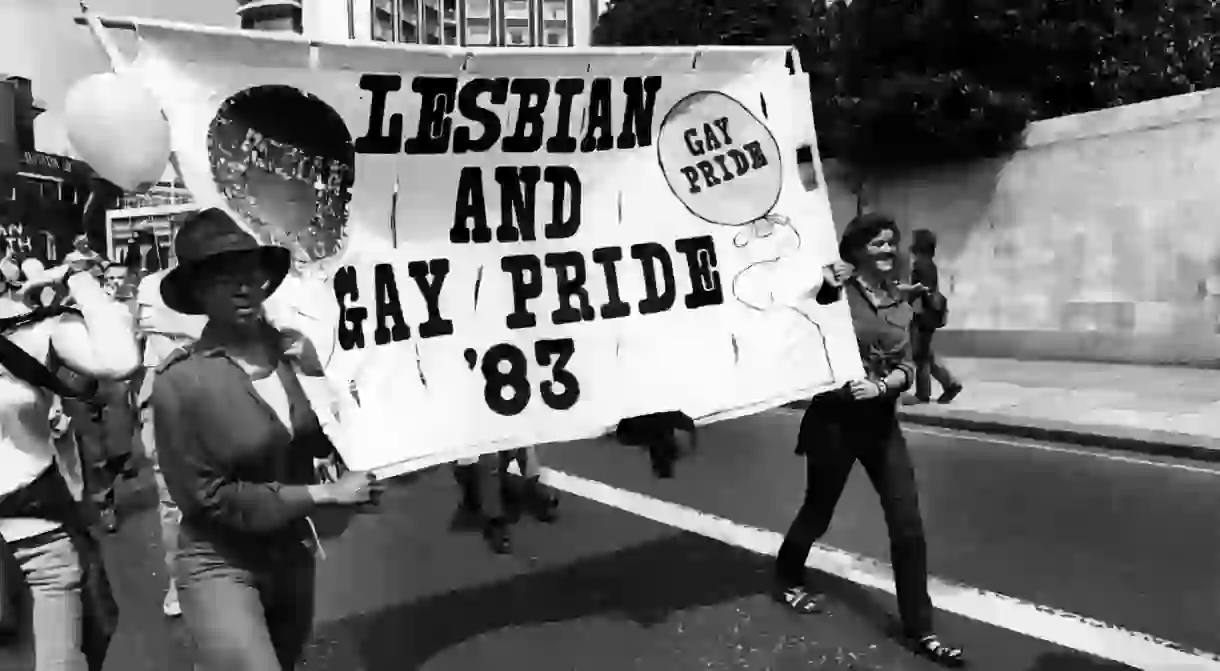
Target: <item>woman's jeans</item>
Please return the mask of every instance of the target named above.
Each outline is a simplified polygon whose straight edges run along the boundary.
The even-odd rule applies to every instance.
[[[183,526],[175,563],[178,592],[184,618],[196,644],[197,656],[196,671],[289,671],[294,669],[311,635],[315,587],[315,560],[310,550],[302,544],[271,546],[252,542],[239,548],[194,538],[191,531]]]
[[[829,528],[835,508],[856,460],[861,463],[879,496],[889,533],[900,616],[907,634],[921,636],[931,632],[933,609],[927,590],[926,546],[918,499],[917,485],[904,438],[899,426],[894,401],[854,401],[846,399],[819,397],[807,409],[801,424],[797,451],[804,454],[806,461],[806,488],[803,503],[779,550],[776,563],[777,580],[784,586],[803,585],[805,561],[812,546]]]
[[[88,665],[82,647],[82,605],[81,590],[82,570],[77,551],[67,531],[61,528],[28,538],[7,542],[15,562],[15,569],[19,570],[25,586],[22,590],[21,602],[23,629],[18,634],[18,640],[0,649],[0,667],[6,668],[11,654],[26,659],[32,654],[35,661],[33,671],[87,671]]]
[[[157,457],[153,419],[151,404],[145,403],[140,410],[140,438],[146,457],[150,460],[158,494],[158,506],[163,547],[165,554],[165,563],[170,577],[172,590],[174,577],[174,557],[178,542],[178,528],[181,521],[181,513],[168,491]]]

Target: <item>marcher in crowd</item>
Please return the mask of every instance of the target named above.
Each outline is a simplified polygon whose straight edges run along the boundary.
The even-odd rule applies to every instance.
[[[0,421],[0,532],[25,583],[20,591],[27,593],[32,606],[23,610],[18,639],[0,654],[32,648],[35,671],[100,671],[118,610],[110,596],[101,557],[56,464],[57,460],[50,421],[52,395],[74,393],[47,367],[54,358],[76,373],[94,379],[123,379],[139,365],[131,321],[123,309],[110,300],[83,263],[66,264],[45,272],[36,281],[27,282],[20,297],[13,290],[21,278],[7,246],[0,268],[5,288],[0,297]],[[77,311],[71,314],[54,309],[32,309],[23,298],[49,287],[67,295]],[[102,594],[110,603],[101,605],[88,597]]]
[[[492,551],[498,554],[511,553],[511,537],[509,526],[519,512],[525,509],[541,521],[549,523],[557,519],[559,501],[557,495],[541,481],[541,466],[534,447],[525,447],[459,460],[454,464],[454,475],[459,487],[461,496],[457,514],[457,526],[476,526],[482,531]],[[509,467],[516,461],[521,475],[519,479],[511,474]]]
[[[95,276],[99,276],[103,271],[104,260],[102,256],[92,249],[88,236],[82,233],[73,238],[73,250],[65,255],[62,264],[66,266],[87,267]]]
[[[206,318],[198,315],[183,315],[166,307],[160,297],[160,284],[166,272],[162,271],[147,276],[140,282],[136,296],[138,307],[137,327],[143,343],[143,357],[144,373],[140,381],[137,398],[139,413],[139,436],[144,455],[151,464],[158,495],[158,505],[163,549],[169,579],[162,610],[166,616],[175,617],[182,615],[175,579],[174,557],[178,544],[178,529],[182,515],[169,493],[158,461],[151,398],[155,377],[155,369],[176,353],[181,354],[198,338],[206,322]]]
[[[911,248],[912,262],[911,280],[913,287],[911,302],[915,309],[911,335],[913,354],[916,369],[914,400],[920,403],[928,403],[931,398],[931,380],[935,379],[943,389],[937,403],[950,403],[962,392],[963,386],[937,358],[932,347],[932,341],[936,330],[944,326],[947,318],[947,302],[939,287],[938,269],[934,259],[936,251],[937,241],[935,234],[926,228],[913,231]]]
[[[313,616],[316,536],[308,516],[335,507],[352,508],[376,502],[382,487],[370,473],[348,472],[332,483],[318,484],[313,462],[334,452],[285,353],[282,335],[263,319],[262,304],[287,275],[291,258],[286,248],[261,246],[222,210],[209,209],[190,214],[177,235],[175,249],[179,264],[161,280],[161,296],[166,306],[181,313],[208,316],[207,326],[188,352],[169,358],[158,371],[151,394],[156,450],[168,490],[182,512],[175,563],[177,586],[184,618],[197,646],[199,671],[280,671],[294,669],[310,634]]]
[[[64,412],[71,418],[72,429],[79,451],[83,473],[85,495],[91,504],[101,526],[108,532],[116,532],[118,525],[116,490],[121,479],[135,477],[133,453],[137,419],[131,380],[80,380],[81,385],[91,385],[92,393],[85,397],[63,399]],[[103,284],[109,298],[128,309],[134,322],[134,303],[131,299],[128,269],[119,264],[100,265],[97,256],[79,255],[75,263],[101,272]]]
[[[805,562],[812,545],[827,532],[838,501],[856,460],[862,463],[879,497],[889,532],[900,616],[910,643],[918,653],[945,665],[958,665],[963,651],[943,644],[933,631],[933,609],[927,590],[926,547],[915,476],[895,407],[900,393],[911,385],[915,372],[908,335],[913,311],[896,286],[894,263],[900,236],[894,220],[879,214],[864,214],[853,219],[844,230],[839,247],[840,261],[826,270],[823,280],[840,288],[848,303],[867,377],[814,397],[801,422],[796,450],[806,461],[806,488],[803,502],[781,546],[776,561],[777,599],[799,614],[818,613],[818,598],[805,587]]]

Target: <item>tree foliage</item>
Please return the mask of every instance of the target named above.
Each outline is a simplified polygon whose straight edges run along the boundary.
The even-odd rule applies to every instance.
[[[876,167],[935,162],[995,154],[1015,147],[1028,121],[1114,106],[1220,85],[1220,0],[853,0],[849,3],[833,0],[614,0],[594,31],[594,43],[612,45],[780,44],[797,46],[810,77],[821,152]]]

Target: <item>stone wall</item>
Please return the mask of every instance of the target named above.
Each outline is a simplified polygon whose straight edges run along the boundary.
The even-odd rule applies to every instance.
[[[941,353],[956,355],[1220,366],[1220,89],[1039,122],[1030,126],[1024,149],[1009,157],[868,179],[861,192],[850,170],[829,160],[824,168],[838,228],[856,214],[858,190],[866,207],[894,215],[905,231],[926,227],[938,233],[942,288],[950,299],[950,326],[938,335]]]

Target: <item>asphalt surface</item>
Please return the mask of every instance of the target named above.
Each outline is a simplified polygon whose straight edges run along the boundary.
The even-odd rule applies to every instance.
[[[493,556],[476,535],[450,531],[456,488],[446,468],[394,485],[378,514],[360,518],[343,538],[329,543],[319,576],[317,633],[301,669],[322,671],[440,671],[517,670],[543,671],[847,669],[918,670],[937,668],[910,655],[894,638],[893,596],[828,577],[816,581],[828,594],[827,613],[803,618],[785,612],[768,599],[770,559],[571,496],[563,496],[561,520],[551,526],[525,519],[514,527],[515,553]],[[920,482],[933,574],[1206,649],[1220,650],[1215,569],[1220,495],[1215,475],[1080,454],[1012,445],[963,434],[933,435],[914,429],[908,435]],[[654,481],[645,456],[635,449],[601,441],[546,447],[542,456],[549,467],[691,506],[738,522],[783,532],[800,498],[803,470],[791,451],[799,415],[770,413],[702,428],[699,451],[681,460],[675,480]],[[164,575],[151,496],[129,496],[124,526],[104,543],[124,617],[107,665],[108,671],[186,671],[191,669],[189,643],[182,627],[159,614]],[[942,612],[937,627],[948,641],[965,646],[976,668],[992,671],[1093,671],[1131,668]],[[877,502],[862,471],[856,469],[825,543],[884,560],[889,547]]]

